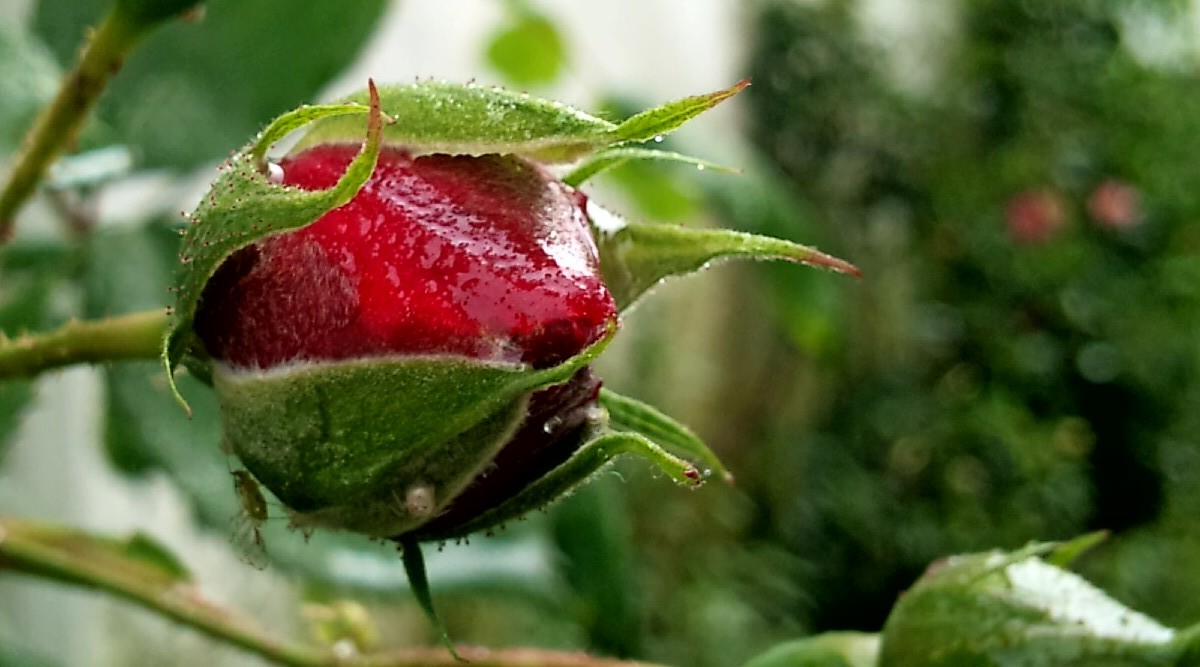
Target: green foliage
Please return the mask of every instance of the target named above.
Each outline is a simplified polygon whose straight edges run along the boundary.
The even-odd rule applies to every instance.
[[[1097,527],[1121,531],[1157,525],[1193,501],[1181,490],[1196,479],[1190,465],[1167,472],[1164,458],[1195,450],[1196,349],[1188,336],[1200,317],[1195,281],[1180,275],[1181,266],[1196,266],[1194,172],[1190,167],[1200,134],[1200,97],[1188,54],[1176,64],[1151,64],[1141,55],[1129,16],[1174,25],[1176,5],[1082,0],[1052,4],[956,2],[957,34],[939,41],[925,89],[900,79],[876,38],[861,34],[852,3],[767,3],[757,20],[750,101],[753,140],[787,176],[791,188],[836,235],[834,246],[862,266],[867,279],[852,290],[833,285],[852,317],[844,344],[813,344],[797,329],[794,343],[835,373],[822,377],[815,409],[804,417],[805,434],[769,427],[762,446],[776,465],[754,481],[738,475],[763,500],[771,535],[809,563],[812,606],[796,610],[818,627],[877,628],[898,591],[938,554],[1075,534]],[[1194,602],[1168,612],[1141,595],[1137,603],[1169,619],[1195,617]],[[1124,569],[1097,563],[1096,578],[1105,584]],[[1169,575],[1166,568],[1136,569],[1142,582]],[[768,394],[794,392],[784,373]],[[1107,549],[1122,550],[1123,534]]]
[[[0,27],[0,99],[5,100],[0,106],[0,153],[5,153],[18,147],[26,130],[33,121],[41,107],[53,97],[60,73],[57,65],[45,46],[32,36],[8,27]]]
[[[154,32],[129,60],[102,100],[97,116],[109,130],[84,139],[85,146],[119,142],[131,147],[140,165],[185,169],[224,157],[274,117],[313,98],[357,54],[387,4],[382,0],[363,0],[350,3],[323,1],[307,3],[304,11],[296,11],[290,0],[214,0],[204,3],[202,12],[193,19],[174,21]],[[64,65],[73,59],[86,28],[96,23],[110,4],[109,0],[40,0],[35,6],[34,29]],[[172,11],[182,3],[171,2]]]
[[[1187,634],[1179,635],[1144,615],[1120,605],[1080,577],[1049,564],[1039,557],[1048,548],[1040,545],[1010,553],[992,552],[955,556],[932,565],[926,573],[898,602],[883,629],[879,663],[904,667],[1013,664],[1054,667],[1101,665],[1109,667],[1140,667],[1181,665]]]
[[[0,268],[6,277],[0,284],[0,339],[6,337],[12,339],[43,328],[51,323],[50,299],[73,266],[70,250],[54,244],[31,243],[9,246],[0,252]],[[0,383],[0,462],[15,429],[19,426],[21,414],[33,396],[33,380],[18,379]]]
[[[486,49],[486,57],[489,64],[514,84],[521,86],[534,86],[552,83],[559,77],[567,62],[567,47],[553,22],[533,9],[526,0],[509,0],[506,5],[508,15],[506,20],[491,37]]]

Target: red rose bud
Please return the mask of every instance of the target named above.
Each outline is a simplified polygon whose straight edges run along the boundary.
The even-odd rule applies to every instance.
[[[237,369],[271,368],[290,363],[401,355],[453,354],[488,361],[529,364],[536,368],[553,367],[600,340],[617,320],[616,305],[599,277],[599,259],[578,194],[529,162],[513,156],[457,157],[437,155],[414,158],[397,148],[385,148],[370,179],[350,202],[301,230],[268,238],[237,252],[212,276],[203,294],[194,327],[213,357]],[[282,161],[282,183],[310,190],[332,188],[358,151],[357,145],[318,145]]]
[[[227,443],[251,473],[286,505],[296,526],[329,526],[404,542],[406,566],[420,579],[415,541],[456,537],[506,521],[561,497],[616,456],[632,452],[651,460],[680,484],[698,485],[708,471],[730,478],[715,457],[690,431],[648,406],[603,390],[588,366],[617,330],[618,313],[663,278],[690,273],[725,257],[778,258],[856,273],[854,266],[801,245],[737,232],[594,220],[602,212],[572,186],[608,167],[634,158],[697,162],[685,156],[626,146],[664,134],[746,86],[678,100],[614,124],[558,104],[500,90],[426,82],[287,113],[229,162],[186,230],[174,320],[164,344],[164,365],[210,361]],[[287,132],[312,123],[295,154],[268,165],[264,151]],[[541,162],[580,161],[561,182]],[[383,110],[397,121],[384,130]]]
[[[710,473],[732,478],[695,434],[649,406],[603,389],[588,365],[617,331],[618,313],[663,279],[694,272],[724,258],[784,259],[856,274],[853,265],[799,244],[739,232],[626,222],[610,217],[573,188],[596,172],[636,158],[707,164],[690,157],[640,147],[749,85],[669,102],[616,124],[549,101],[496,89],[423,82],[354,96],[341,103],[300,108],[280,117],[228,162],[185,230],[176,303],[162,351],[169,372],[181,363],[210,376],[221,405],[225,441],[251,474],[287,506],[293,525],[333,527],[398,540],[417,602],[433,617],[419,541],[451,538],[492,527],[560,498],[620,454],[639,454],[682,485],[696,486]],[[270,145],[305,124],[310,126],[295,153],[275,165],[264,159]],[[560,182],[541,164],[579,162]],[[238,483],[254,481],[240,470]]]
[[[1012,197],[1006,206],[1005,215],[1008,232],[1013,239],[1021,243],[1032,244],[1045,243],[1055,236],[1066,222],[1065,206],[1060,195],[1048,190],[1022,192]]]
[[[445,356],[464,357],[488,364],[527,365],[535,369],[553,368],[604,339],[617,324],[617,308],[599,276],[599,259],[578,192],[554,179],[538,165],[514,156],[412,156],[399,148],[383,148],[373,173],[351,201],[302,229],[266,238],[235,253],[221,265],[204,288],[193,327],[218,367],[223,382],[343,361]],[[597,408],[600,381],[583,366],[567,382],[532,393],[524,419],[479,479],[478,488],[453,503],[453,510],[436,523],[446,529],[518,491],[572,455]],[[281,183],[313,191],[333,187],[358,151],[357,145],[333,144],[310,148],[281,162]],[[312,490],[275,476],[272,453],[242,446],[245,434],[233,433],[233,444],[249,468],[294,510],[317,513],[329,507]],[[409,488],[397,488],[396,511],[425,520],[447,504],[445,496],[413,479]],[[352,526],[379,534],[405,530],[409,522],[384,521],[381,525]],[[432,490],[431,508],[412,507],[407,494],[424,492]]]

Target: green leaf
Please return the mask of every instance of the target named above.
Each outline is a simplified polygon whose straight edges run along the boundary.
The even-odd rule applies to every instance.
[[[858,632],[830,632],[788,642],[776,646],[750,660],[742,667],[877,667],[878,661],[880,638],[878,634]]]
[[[719,260],[734,258],[791,261],[859,276],[859,270],[849,263],[809,247],[783,240],[724,229],[697,229],[672,225],[626,222],[589,201],[588,212],[597,238],[604,278],[620,309],[628,309],[646,292],[657,283],[669,277],[689,274],[706,267]]]
[[[52,55],[35,37],[21,32],[6,24],[0,24],[0,155],[18,147],[23,137],[33,122],[39,110],[52,99],[56,91],[60,74],[59,68]]]
[[[193,214],[184,235],[180,258],[182,265],[171,326],[164,341],[163,360],[173,389],[172,371],[192,342],[192,320],[204,286],[222,262],[237,250],[266,236],[306,226],[328,211],[349,201],[368,179],[374,168],[380,145],[381,120],[377,98],[373,98],[363,147],[336,184],[327,190],[308,191],[270,183],[263,155],[270,145],[290,131],[319,118],[366,112],[368,108],[353,104],[325,105],[317,107],[303,107],[277,118],[257,139],[231,158],[205,198]]]
[[[635,147],[617,147],[604,150],[586,158],[562,179],[566,184],[577,187],[595,175],[632,161],[665,161],[689,164],[701,170],[708,169],[728,173],[738,173],[737,169],[731,168],[690,156],[674,152]]]
[[[224,157],[274,117],[317,96],[341,70],[355,59],[388,4],[383,0],[357,0],[353,2],[318,0],[304,4],[304,11],[296,11],[292,0],[207,0],[196,20],[176,20],[153,31],[130,57],[98,105],[97,118],[109,131],[84,140],[85,149],[100,142],[128,144],[141,165],[187,169]],[[96,25],[113,0],[37,0],[31,25],[62,63],[72,62],[87,28]],[[121,0],[142,5],[149,11],[170,16],[189,1]]]
[[[380,87],[382,110],[397,121],[384,130],[384,140],[391,144],[400,145],[417,154],[439,153],[476,155],[496,153],[526,155],[545,162],[570,162],[599,149],[623,143],[646,141],[675,130],[687,121],[741,90],[744,86],[740,84],[727,90],[668,103],[637,115],[619,126],[559,103],[504,89],[428,81],[402,86]],[[362,118],[330,118],[314,124],[297,146],[296,151],[320,143],[344,141],[363,134]],[[366,92],[347,97],[346,102],[365,103]]]
[[[512,83],[523,86],[533,86],[551,83],[558,78],[566,63],[566,46],[555,25],[544,16],[534,11],[524,3],[516,3],[522,5],[512,10],[512,15],[509,19],[490,40],[486,52],[487,62]]]
[[[1174,664],[1182,649],[1173,630],[1138,612],[1128,609],[1078,576],[1046,563],[1041,556],[1053,550],[1055,545],[1035,544],[1013,553],[992,552],[951,557],[933,566],[898,602],[884,626],[880,664],[929,667],[969,664],[1019,664],[1031,666],[1066,667],[1102,664],[1117,667],[1137,667]]]
[[[13,640],[6,635],[0,635],[0,665],[7,667],[59,667],[60,663],[53,662],[34,653],[24,650]]]
[[[734,478],[713,452],[688,428],[649,405],[628,397],[623,396],[606,388],[601,388],[599,400],[601,405],[608,412],[613,429],[635,432],[651,440],[668,451],[706,466],[700,473],[706,478],[714,472],[730,484]]]
[[[637,546],[631,520],[627,486],[622,479],[614,475],[598,477],[575,491],[571,497],[559,503],[550,510],[551,529],[562,574],[575,594],[570,608],[577,610],[575,615],[588,632],[588,645],[604,655],[629,656],[643,654],[644,631],[643,594],[639,579]]]
[[[0,337],[14,338],[28,332],[41,330],[48,322],[49,300],[55,286],[74,265],[69,252],[58,246],[24,244],[5,247],[0,254]],[[20,422],[21,415],[33,396],[34,383],[30,380],[0,380],[0,458]]]

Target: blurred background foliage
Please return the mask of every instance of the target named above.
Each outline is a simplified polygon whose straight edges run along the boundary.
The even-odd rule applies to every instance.
[[[597,183],[630,216],[741,228],[817,245],[857,263],[866,275],[860,283],[784,265],[733,266],[667,287],[634,312],[602,368],[609,384],[666,409],[706,437],[738,477],[737,486],[683,495],[636,464],[619,466],[568,501],[492,538],[434,555],[431,577],[452,634],[463,642],[571,647],[696,667],[737,665],[781,642],[827,630],[879,630],[898,595],[938,556],[1110,530],[1113,538],[1081,562],[1085,574],[1120,600],[1176,627],[1200,620],[1200,535],[1189,518],[1200,512],[1200,427],[1197,332],[1200,315],[1200,179],[1191,163],[1200,152],[1200,46],[1192,3],[1170,0],[941,0],[933,12],[891,14],[889,31],[867,10],[879,2],[762,0],[743,4],[744,70],[755,82],[741,97],[742,176],[722,176],[662,165],[627,164]],[[158,168],[184,181],[239,145],[273,115],[313,98],[355,57],[383,11],[385,2],[313,3],[311,11],[284,11],[286,0],[211,0],[201,21],[165,28],[132,59],[104,101],[77,154],[59,167],[40,211],[67,231],[24,234],[0,255],[0,328],[7,334],[43,328],[70,316],[98,316],[163,305],[174,259],[173,210],[93,229],[88,218],[104,186]],[[227,535],[235,501],[211,402],[198,385],[187,392],[199,417],[189,422],[175,411],[151,365],[104,369],[104,439],[112,466],[128,476],[168,476],[201,523]],[[311,605],[353,596],[369,607],[385,644],[432,641],[424,621],[405,598],[398,560],[389,548],[330,535],[306,542],[279,525],[267,527],[274,574]],[[104,3],[40,0],[26,32],[1,32],[0,150],[9,151]],[[478,55],[498,79],[535,91],[571,75],[571,41],[535,1],[510,0]],[[16,637],[18,611],[0,606],[0,664],[43,664]],[[9,441],[32,384],[0,385],[0,441]],[[623,90],[603,90],[613,116],[658,100],[628,100]],[[26,509],[0,486],[0,510]],[[677,147],[708,157],[702,144]]]

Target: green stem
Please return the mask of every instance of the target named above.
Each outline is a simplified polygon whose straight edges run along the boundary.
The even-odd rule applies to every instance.
[[[33,377],[47,370],[80,363],[96,363],[124,360],[153,360],[159,357],[163,338],[168,321],[168,315],[162,310],[135,313],[93,321],[71,321],[55,331],[9,339],[0,333],[0,380]]]
[[[81,52],[74,70],[66,75],[53,102],[43,110],[28,135],[8,181],[0,193],[0,245],[12,236],[16,214],[35,189],[48,167],[65,148],[74,144],[85,119],[112,77],[121,67],[126,57],[147,33],[150,26],[131,17],[118,5],[95,30]]]
[[[208,602],[199,595],[177,563],[162,564],[170,556],[148,549],[144,538],[124,542],[93,536],[58,527],[0,516],[0,571],[7,570],[105,592],[134,603],[208,635],[275,662],[294,667],[457,667],[463,664],[444,649],[424,648],[342,657],[327,648],[273,638],[257,627],[252,620]],[[598,659],[584,654],[519,648],[494,650],[475,647],[460,647],[457,652],[474,667],[655,667],[647,664]]]

